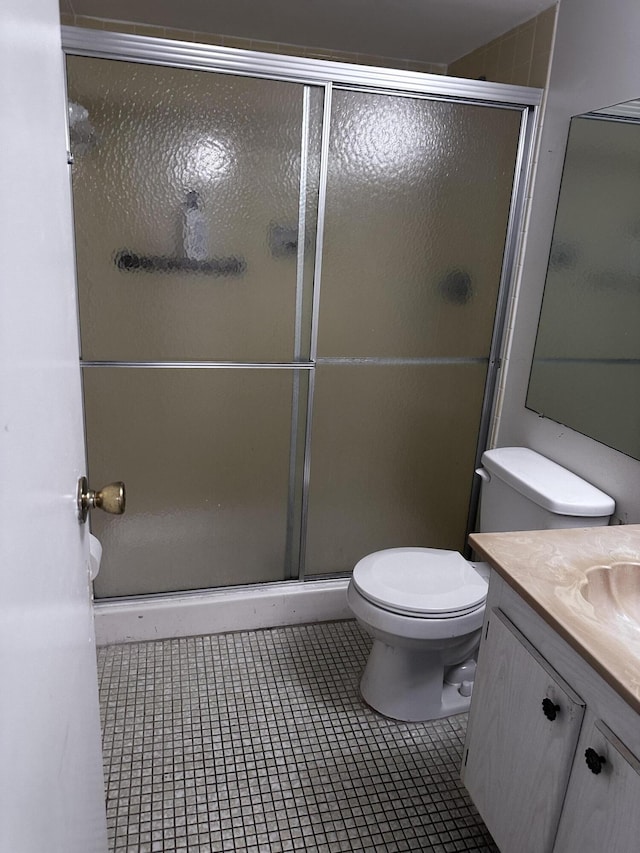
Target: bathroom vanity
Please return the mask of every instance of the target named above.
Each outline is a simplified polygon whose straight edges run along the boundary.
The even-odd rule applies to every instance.
[[[636,853],[640,839],[640,524],[599,528],[477,534],[470,537],[472,548],[491,564],[492,570],[462,768],[463,781],[502,853]]]

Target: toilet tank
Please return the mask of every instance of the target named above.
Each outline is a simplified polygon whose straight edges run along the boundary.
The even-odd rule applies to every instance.
[[[480,503],[479,532],[491,532],[599,526],[607,525],[616,505],[612,498],[570,471],[532,450],[518,447],[505,447],[486,451],[482,457],[482,466],[477,472],[482,481]]]

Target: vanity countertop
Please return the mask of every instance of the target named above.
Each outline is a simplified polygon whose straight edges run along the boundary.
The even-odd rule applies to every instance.
[[[595,608],[585,597],[582,590],[593,576],[587,572],[594,567],[608,567],[623,563],[637,563],[637,581],[632,574],[632,582],[617,592],[640,597],[640,524],[573,529],[471,534],[469,541],[474,550],[487,560],[503,579],[615,689],[630,706],[640,713],[640,625],[605,608]]]

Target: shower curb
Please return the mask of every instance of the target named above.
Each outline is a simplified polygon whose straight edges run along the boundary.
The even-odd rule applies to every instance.
[[[228,589],[221,589],[124,599],[94,601],[96,641],[97,646],[230,632],[353,618],[347,605],[346,592],[349,578],[332,579],[300,582],[292,581]]]

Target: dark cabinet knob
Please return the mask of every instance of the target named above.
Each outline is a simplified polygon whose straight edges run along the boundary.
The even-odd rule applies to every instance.
[[[591,772],[598,775],[601,771],[602,767],[606,762],[605,757],[597,754],[597,753],[594,749],[589,747],[585,752],[585,757],[586,763]]]
[[[545,698],[542,702],[542,708],[544,714],[548,720],[553,721],[556,719],[557,714],[560,710],[560,706],[556,704],[549,698]]]

